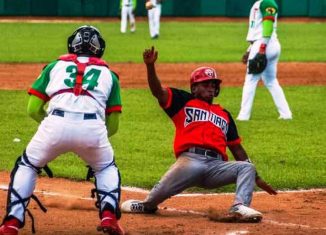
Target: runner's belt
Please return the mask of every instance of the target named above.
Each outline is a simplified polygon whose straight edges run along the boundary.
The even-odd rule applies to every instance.
[[[197,147],[193,147],[188,149],[188,152],[197,154],[210,157],[216,158],[220,160],[223,160],[223,158],[221,154],[217,152],[207,149]]]

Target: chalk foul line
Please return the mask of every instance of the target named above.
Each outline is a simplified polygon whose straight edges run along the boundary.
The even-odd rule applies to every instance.
[[[263,222],[279,226],[292,227],[297,227],[309,229],[314,230],[326,230],[326,227],[312,227],[308,225],[299,224],[291,223],[280,222],[273,220],[263,218]],[[94,198],[88,197],[81,197],[69,194],[65,194],[56,192],[51,192],[40,190],[34,190],[35,193],[37,193],[49,196],[57,196],[75,199],[84,200],[95,200]],[[203,216],[208,216],[208,214],[203,212],[196,211],[190,210],[183,210],[174,208],[164,207],[159,207],[159,209],[172,212],[177,212],[183,214],[191,214]],[[232,195],[235,193],[223,193],[217,194],[219,193],[205,194],[195,193],[193,194],[183,194],[175,195],[180,197],[185,196],[183,197],[188,197],[209,196],[228,195]],[[309,192],[326,191],[326,189],[311,189],[307,190],[299,190],[281,191],[281,193],[288,193]],[[139,189],[132,187],[122,187],[123,190],[128,191],[145,193],[146,192],[148,193],[149,191],[143,189]],[[0,185],[0,190],[8,191],[8,187],[5,185]],[[257,193],[265,193],[263,192],[254,192]]]

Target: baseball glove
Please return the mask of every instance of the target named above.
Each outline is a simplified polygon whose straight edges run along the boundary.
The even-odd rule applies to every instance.
[[[152,2],[150,1],[148,1],[145,3],[145,7],[147,10],[151,10],[154,6]]]
[[[254,58],[249,60],[248,68],[249,70],[249,74],[257,74],[262,73],[265,69],[267,65],[267,59],[265,54],[263,54],[257,53]]]
[[[247,64],[249,55],[249,51],[247,51],[247,53],[246,51],[244,55],[243,55],[241,60],[243,64]]]

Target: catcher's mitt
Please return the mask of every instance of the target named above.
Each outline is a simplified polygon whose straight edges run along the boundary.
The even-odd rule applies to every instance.
[[[257,74],[262,73],[265,69],[267,65],[267,59],[265,54],[263,54],[257,53],[254,58],[249,60],[248,68],[249,70],[249,74]]]
[[[152,2],[150,1],[148,1],[145,3],[145,7],[147,10],[151,10],[154,6]]]

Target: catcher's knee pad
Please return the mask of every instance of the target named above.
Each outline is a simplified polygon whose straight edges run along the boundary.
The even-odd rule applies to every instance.
[[[15,177],[20,167],[26,167],[39,174],[41,173],[41,168],[36,167],[32,165],[29,161],[25,151],[24,151],[23,155],[17,158],[15,165],[10,175],[10,181],[8,189],[7,202],[7,207],[6,211],[7,213],[4,219],[5,220],[9,219],[13,216],[8,214],[12,213],[11,212],[13,207],[20,204],[24,213],[24,215],[21,222],[21,226],[22,228],[25,224],[25,211],[27,211],[28,215],[31,217],[32,221],[32,231],[35,232],[34,221],[34,219],[31,213],[27,208],[30,200],[31,198],[36,201],[36,202],[42,210],[44,212],[48,211],[47,210],[41,203],[38,198],[34,195],[23,196],[20,194],[18,192],[15,188],[17,188],[17,184],[15,187]],[[51,174],[53,173],[50,170]],[[32,176],[33,178],[33,174],[32,172]],[[14,200],[11,199],[14,198]]]

